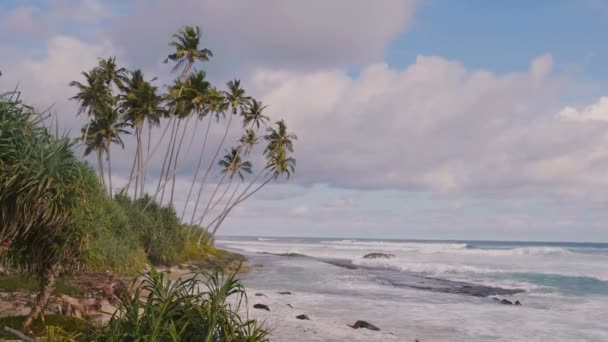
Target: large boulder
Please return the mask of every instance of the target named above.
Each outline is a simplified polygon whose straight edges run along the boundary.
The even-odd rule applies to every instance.
[[[263,310],[270,311],[270,309],[267,305],[263,304],[258,304],[260,303],[253,305],[253,308]]]
[[[370,253],[365,255],[364,254],[363,258],[368,259],[376,259],[381,258],[388,259],[393,257],[396,255],[384,253]]]
[[[375,331],[379,331],[381,329],[374,325],[365,321],[359,320],[349,327],[356,329],[363,328]]]

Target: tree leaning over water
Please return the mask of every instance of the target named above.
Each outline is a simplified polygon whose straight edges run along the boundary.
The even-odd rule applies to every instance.
[[[177,173],[181,172],[184,159],[194,151],[196,166],[191,169],[191,183],[181,213],[181,219],[210,232],[216,232],[234,207],[242,203],[269,183],[283,175],[289,176],[294,171],[293,142],[298,138],[289,132],[283,119],[276,122],[276,129],[267,126],[270,119],[266,113],[268,107],[247,93],[237,78],[226,83],[224,89],[215,87],[208,81],[205,71],[198,69],[196,65],[208,61],[213,55],[209,49],[201,48],[201,30],[197,27],[184,27],[175,34],[170,44],[173,51],[164,61],[174,63],[172,70],[180,73],[170,86],[162,87],[167,90],[163,94],[147,80],[140,70],[129,72],[118,66],[112,57],[100,60],[100,64],[92,70],[83,74],[86,82],[71,82],[80,91],[72,98],[79,101],[81,109],[93,119],[110,108],[119,114],[122,122],[126,122],[134,129],[134,153],[130,175],[122,193],[128,193],[130,186],[134,186],[133,199],[143,197],[147,183],[149,170],[158,170],[153,176],[157,179],[156,189],[149,198],[149,204],[156,200],[161,204],[167,200],[171,206],[175,199]],[[161,145],[164,152],[161,164],[156,167],[149,166],[157,150]],[[85,136],[84,141],[91,139],[91,145],[96,145],[95,134],[87,133],[91,120],[83,129]],[[144,152],[143,130],[146,122],[148,126],[147,152]],[[228,144],[236,147],[229,149],[229,158],[218,159],[222,150],[226,149]],[[153,142],[152,135],[160,127],[160,137]],[[228,173],[221,170],[231,170],[238,165],[239,173]],[[189,139],[185,138],[189,131],[193,134]],[[236,119],[241,121],[239,125],[232,124]],[[239,178],[238,182],[232,181],[236,174]],[[244,162],[244,157],[256,162]],[[262,139],[260,132],[268,132]],[[265,146],[259,148],[260,142],[265,142]],[[118,134],[127,134],[125,129]],[[199,131],[199,122],[203,128]],[[189,220],[186,216],[189,210]]]

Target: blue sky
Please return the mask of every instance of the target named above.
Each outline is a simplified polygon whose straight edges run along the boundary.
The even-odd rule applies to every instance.
[[[272,118],[284,118],[300,138],[296,147],[297,173],[290,182],[272,185],[238,209],[221,230],[224,234],[391,238],[608,241],[608,134],[608,78],[606,33],[608,29],[608,0],[507,1],[388,0],[376,2],[356,1],[294,1],[224,2],[185,0],[178,6],[166,1],[11,0],[0,2],[1,90],[20,83],[25,97],[41,109],[53,105],[66,130],[77,131],[81,124],[67,84],[96,63],[98,56],[114,55],[129,68],[137,67],[167,83],[172,76],[162,62],[170,35],[183,25],[200,25],[204,32],[203,43],[214,51],[215,58],[203,67],[216,85],[238,76],[250,93],[268,103]],[[117,151],[115,171],[116,183],[127,177],[131,151]],[[197,156],[187,156],[180,177],[178,194],[187,192],[189,175]]]

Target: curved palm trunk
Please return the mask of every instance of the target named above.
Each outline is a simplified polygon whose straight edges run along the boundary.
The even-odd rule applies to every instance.
[[[145,179],[143,163],[143,141],[142,137],[143,127],[143,122],[140,128],[139,133],[137,138],[138,140],[139,152],[138,171],[140,175],[140,191],[139,196],[142,197],[144,193],[145,189],[144,190],[145,184]]]
[[[227,171],[226,173],[224,173],[214,190],[208,201],[207,205],[198,223],[198,225],[200,225],[204,219],[209,210],[210,206],[213,201],[218,190],[226,177],[228,173]]]
[[[107,154],[108,168],[108,174],[109,176],[108,181],[109,185],[109,189],[108,193],[111,198],[113,197],[112,186],[112,176],[111,159],[111,155],[110,148],[111,140],[107,138],[106,148]]]
[[[238,186],[236,187],[235,188],[224,208],[221,212],[225,212],[231,203],[239,187],[242,183],[242,182],[236,185]],[[219,226],[217,223],[212,233],[212,236],[216,234],[214,233],[218,230],[217,229]]]
[[[163,131],[159,140],[156,144],[152,151],[144,163],[144,168],[147,169],[147,166],[152,157],[156,152],[158,148],[161,144],[164,139],[165,136],[168,129],[171,125],[171,121],[172,119],[171,117],[168,124]],[[133,174],[131,174],[128,181],[127,186],[124,187],[126,188],[128,192],[128,189],[130,185],[133,180]],[[134,163],[135,165],[135,163],[137,159],[134,159]]]
[[[209,211],[213,211],[217,205],[221,202],[229,190],[232,185],[233,180],[232,177],[231,177],[229,182],[224,190],[218,199],[212,205],[209,210]]]
[[[104,192],[108,191],[107,190],[107,188],[105,180],[105,176],[104,171],[102,154],[102,150],[97,150],[98,167],[99,171],[99,175],[100,179]]]
[[[177,133],[179,130],[179,126],[181,122],[179,119],[174,121],[174,127],[172,130],[172,134],[168,148],[169,160],[165,172],[165,177],[164,181],[161,186],[159,183],[161,193],[160,204],[162,204],[165,192],[165,185],[168,180],[169,176],[169,172],[171,167],[177,138]]]
[[[137,161],[137,148],[135,152],[136,154],[134,158],[133,157],[133,162],[129,178],[127,184],[121,191],[125,191],[123,192],[128,195],[129,188],[134,176],[135,169]]]
[[[208,135],[212,121],[211,117],[210,116],[209,121],[204,138],[204,139],[196,170],[190,187],[188,193],[187,198],[182,212],[181,219],[179,220],[183,221],[185,214],[187,208],[191,197],[192,191],[195,185],[196,180],[200,171],[201,166],[207,141]]]
[[[172,205],[173,203],[174,193],[176,178],[176,174],[179,163],[179,157],[181,149],[188,125],[189,122],[192,117],[193,116],[189,116],[186,120],[185,123],[180,139],[180,141],[177,148],[174,165],[172,175],[172,185],[170,199],[169,203]]]
[[[150,158],[150,151],[151,139],[152,125],[149,121],[148,123],[148,130],[147,149],[147,153],[146,160]],[[144,184],[146,183],[147,173],[147,169],[145,163],[142,167],[143,178],[143,182]]]
[[[32,309],[23,324],[22,329],[25,331],[27,331],[32,322],[39,317],[43,316],[43,312],[50,297],[53,290],[54,290],[57,278],[60,272],[60,264],[54,264],[45,271],[41,278],[41,284],[40,282],[41,289],[40,293],[37,295],[35,303]]]
[[[265,186],[272,178],[270,178],[265,181],[257,188],[247,195],[241,199],[242,195],[246,192],[243,192],[227,210],[224,210],[224,212],[219,220],[216,224],[212,233],[211,232],[211,237],[214,237],[217,231],[225,219],[233,208],[237,205],[241,203],[250,197]]]
[[[205,182],[216,160],[228,134],[233,114],[231,114],[225,131],[222,139],[207,169],[205,174],[202,179],[194,209],[191,218],[190,225],[194,224],[196,214],[202,193]]]
[[[221,217],[222,217],[228,207],[232,201],[242,182],[238,184],[237,185],[223,209],[221,214],[212,221],[210,222],[209,226],[210,226],[216,222]],[[197,246],[200,247],[201,240],[205,232],[201,232],[201,233],[198,240],[197,241]],[[214,236],[215,232],[216,232],[219,225],[216,224],[210,236]],[[206,231],[209,232],[208,228]]]
[[[159,177],[159,180],[157,185],[157,189],[153,197],[154,201],[155,200],[161,188],[160,188],[165,171],[166,165],[168,158],[168,153],[173,137],[173,132],[170,138],[169,144],[167,148],[167,152],[165,155],[161,169],[161,173]],[[171,118],[169,123],[168,124],[167,128],[172,125],[172,133],[175,127],[175,123],[174,121],[172,122],[173,118]]]

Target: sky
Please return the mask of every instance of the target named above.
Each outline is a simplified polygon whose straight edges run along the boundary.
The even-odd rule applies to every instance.
[[[234,1],[184,0],[179,2],[155,0],[4,0],[0,2],[0,92],[18,86],[26,100],[41,110],[49,108],[58,117],[62,130],[74,135],[86,121],[76,116],[77,104],[67,99],[75,94],[68,84],[97,63],[98,57],[116,56],[119,63],[130,69],[140,68],[161,87],[175,77],[163,62],[172,34],[185,25],[199,25],[203,32],[202,44],[213,51],[213,59],[201,67],[216,85],[239,77],[248,93],[263,101],[272,120],[284,119],[298,136],[295,154],[298,169],[290,180],[269,185],[232,213],[219,232],[226,235],[342,237],[346,238],[575,241],[608,242],[608,68],[604,67],[608,57],[608,0],[501,1],[399,0],[365,1],[361,0],[309,1],[284,0]],[[198,154],[188,152],[177,177],[175,206],[180,213]],[[117,151],[113,161],[116,183],[125,182],[131,163],[132,143],[123,151]],[[194,149],[200,145],[200,135],[195,135]],[[151,179],[159,173],[153,167]]]

